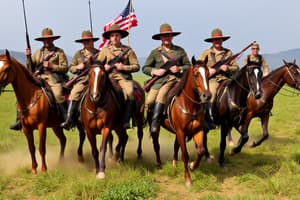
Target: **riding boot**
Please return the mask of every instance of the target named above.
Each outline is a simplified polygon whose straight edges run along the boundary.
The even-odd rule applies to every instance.
[[[132,115],[134,102],[133,100],[128,100],[127,102],[126,100],[124,113],[123,120],[123,128],[125,129],[129,129],[130,127],[130,119]]]
[[[62,103],[59,103],[58,105],[58,109],[59,109],[58,113],[62,116],[64,122],[66,119],[67,115],[67,111],[66,111],[68,106],[66,101]]]
[[[212,103],[210,102],[209,101],[206,105],[206,125],[207,125],[209,129],[215,129],[216,127],[215,122],[214,124],[214,119],[212,107]]]
[[[22,127],[21,123],[19,119],[19,112],[17,108],[16,113],[16,123],[10,126],[10,129],[15,130],[17,131],[22,129]]]
[[[156,103],[154,107],[152,119],[150,130],[152,134],[152,132],[157,132],[159,130],[161,119],[162,113],[163,115],[164,108],[164,104],[158,103]]]
[[[75,123],[74,116],[77,110],[78,101],[70,101],[68,107],[68,109],[66,119],[60,126],[67,130],[70,130],[71,127],[74,126]]]

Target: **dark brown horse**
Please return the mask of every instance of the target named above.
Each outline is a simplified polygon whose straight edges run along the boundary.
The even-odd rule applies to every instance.
[[[88,91],[86,96],[83,101],[81,108],[81,119],[84,126],[91,145],[92,153],[95,162],[96,170],[96,178],[102,179],[105,178],[105,157],[108,141],[112,135],[111,131],[114,129],[120,139],[116,147],[116,156],[119,161],[124,161],[124,156],[125,148],[128,138],[126,131],[122,126],[121,114],[123,110],[117,100],[114,92],[113,91],[112,84],[103,66],[100,64],[98,65],[91,65],[89,72],[89,76]],[[142,152],[143,124],[144,126],[144,110],[145,94],[143,90],[137,82],[134,84],[138,91],[138,96],[136,108],[133,118],[133,123],[137,126],[139,143],[137,152],[140,159]],[[96,134],[102,134],[102,141],[100,147],[100,163],[99,160],[99,152],[97,148]]]
[[[51,127],[58,138],[60,142],[60,159],[63,159],[66,141],[66,138],[60,125],[63,120],[61,116],[59,116],[57,110],[50,107],[48,100],[41,87],[24,66],[14,58],[10,56],[9,52],[6,50],[5,54],[0,55],[0,89],[11,83],[17,99],[18,107],[21,114],[20,118],[22,126],[22,129],[27,139],[29,149],[32,161],[32,173],[37,174],[37,166],[38,166],[35,155],[35,148],[33,132],[36,128],[39,133],[39,150],[42,162],[41,170],[46,172],[47,168],[45,156],[46,152],[45,141],[46,143],[46,128]],[[85,132],[80,132],[81,143],[78,152],[79,156],[82,157],[82,148],[83,140],[85,136]]]
[[[263,95],[260,99],[255,99],[252,93],[248,98],[248,110],[243,129],[248,132],[248,128],[252,119],[256,117],[260,118],[261,122],[261,126],[263,131],[262,136],[259,140],[253,142],[249,147],[255,147],[260,145],[263,141],[267,139],[269,135],[268,126],[271,110],[273,106],[273,100],[275,96],[285,84],[293,88],[300,90],[300,68],[296,65],[296,61],[289,63],[284,60],[283,59],[284,65],[271,72],[265,77],[262,80],[261,84]],[[232,141],[231,132],[228,136],[229,141]]]
[[[257,99],[261,97],[262,91],[260,86],[262,74],[261,67],[255,64],[248,64],[241,68],[234,76],[232,80],[228,80],[221,83],[217,92],[216,99],[213,103],[214,112],[215,116],[215,123],[221,126],[221,132],[220,151],[219,162],[220,166],[224,167],[224,154],[226,146],[226,136],[234,126],[238,131],[239,126],[243,124],[247,111],[247,98],[250,92]],[[240,131],[241,135],[238,146],[231,150],[231,155],[240,152],[243,145],[247,142],[249,137],[247,131],[243,129]],[[206,146],[207,138],[205,137],[206,158],[209,158],[209,153]]]
[[[174,145],[174,152],[173,165],[177,165],[179,145],[182,153],[182,159],[184,163],[185,173],[184,171],[185,182],[187,186],[191,186],[191,179],[188,167],[189,156],[186,145],[186,140],[189,140],[193,138],[196,145],[197,153],[197,159],[190,164],[190,168],[194,169],[198,167],[201,159],[204,154],[203,140],[204,134],[204,111],[205,103],[207,103],[211,97],[208,85],[208,69],[205,62],[197,61],[192,57],[192,66],[187,71],[184,76],[180,81],[178,89],[179,93],[175,95],[168,108],[168,114],[164,115],[161,125],[171,132],[175,133],[176,137]],[[152,134],[153,144],[156,155],[157,163],[158,167],[161,167],[160,148],[158,139],[159,135],[159,131]]]

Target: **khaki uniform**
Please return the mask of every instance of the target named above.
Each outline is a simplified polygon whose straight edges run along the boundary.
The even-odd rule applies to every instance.
[[[34,66],[38,66],[39,64],[43,62],[43,60],[50,52],[55,51],[55,54],[51,57],[49,61],[52,65],[52,67],[51,71],[45,71],[39,76],[43,79],[48,83],[51,88],[54,95],[55,99],[58,104],[65,102],[65,98],[63,94],[63,83],[62,74],[63,74],[67,73],[68,69],[68,65],[66,56],[63,50],[55,46],[49,49],[45,48],[39,49],[34,53],[32,58],[33,64]]]
[[[191,64],[185,50],[181,47],[174,45],[173,44],[169,51],[164,51],[168,56],[170,58],[176,59],[183,55],[183,58],[177,65],[182,68],[180,73],[173,74],[169,73],[165,76],[160,77],[154,84],[148,94],[146,102],[146,108],[151,108],[154,104],[156,102],[163,104],[166,104],[167,97],[167,93],[174,85],[178,79],[182,77],[184,71],[186,71]],[[153,70],[158,69],[168,60],[161,52],[164,49],[160,46],[152,50],[145,63],[142,69],[143,73],[147,75],[152,76],[153,74]]]
[[[269,73],[270,69],[268,64],[267,64],[265,59],[263,59],[265,58],[261,56],[261,61],[261,65],[263,69],[263,72],[264,76]],[[244,59],[244,60],[243,64],[246,65],[248,61],[248,57],[250,61],[253,62],[258,63],[260,62],[259,60],[259,56],[249,55]]]
[[[227,59],[229,57],[233,55],[232,51],[228,49],[224,48],[220,51],[216,52],[214,48],[212,47],[208,49],[203,51],[199,59],[201,60],[205,60],[206,56],[208,59],[207,67],[212,67],[215,63],[221,60]],[[222,73],[211,77],[209,80],[209,87],[212,94],[211,103],[215,98],[218,85],[219,87],[219,82],[220,82],[229,78],[228,75],[222,74]],[[234,60],[228,64],[227,64],[230,72],[230,76],[234,74],[235,72],[239,70],[239,67],[235,60]]]
[[[132,77],[131,73],[139,71],[140,67],[135,53],[131,48],[125,45],[121,45],[121,48],[117,48],[112,45],[109,45],[101,50],[97,58],[100,62],[105,62],[107,63],[112,59],[117,56],[123,51],[127,48],[130,48],[130,49],[125,55],[122,60],[122,63],[126,66],[126,70],[121,72],[114,72],[110,73],[109,77],[115,79],[119,84],[122,89],[124,96],[125,100],[134,100],[133,90],[133,86]]]
[[[91,57],[95,55],[95,54],[99,52],[98,50],[94,48],[91,52],[84,48],[76,52],[73,58],[72,59],[69,69],[69,70],[72,74],[76,74],[81,72],[77,69],[76,68],[77,65],[86,61]],[[88,74],[86,74],[86,75],[79,78],[76,81],[72,88],[69,98],[70,101],[78,101],[81,99],[83,91],[87,87],[88,81]]]

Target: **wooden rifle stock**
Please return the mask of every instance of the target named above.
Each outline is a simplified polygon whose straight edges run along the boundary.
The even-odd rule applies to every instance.
[[[164,75],[163,76],[167,75],[169,73],[169,69],[173,66],[177,64],[179,60],[183,58],[183,56],[179,56],[177,59],[171,60],[168,61],[161,66],[159,67],[162,69],[166,69],[166,71]],[[157,76],[155,74],[152,78],[146,81],[145,82],[143,89],[147,92],[149,92],[150,89],[153,85],[161,76]]]
[[[86,75],[88,73],[89,69],[89,67],[86,67],[82,72],[78,74],[73,77],[69,81],[65,83],[64,87],[68,89],[72,87],[77,80],[81,77]]]
[[[216,72],[214,76],[220,73],[221,73],[221,69],[220,69],[222,65],[226,65],[233,61],[235,59],[239,56],[250,47],[257,41],[255,41],[251,43],[244,48],[238,53],[235,54],[231,56],[226,59],[216,62],[212,67],[213,68],[217,71]]]

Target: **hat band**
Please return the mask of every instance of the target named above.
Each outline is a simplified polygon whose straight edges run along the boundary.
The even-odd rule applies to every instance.
[[[212,37],[223,37],[223,35],[221,34],[213,34]]]
[[[164,29],[166,30],[162,30],[160,31],[161,35],[163,33],[172,33],[172,30],[170,29]]]
[[[93,37],[91,36],[86,36],[82,37],[82,39],[93,39]]]
[[[50,37],[48,36],[52,37],[54,35],[50,34],[43,34],[42,37]]]

